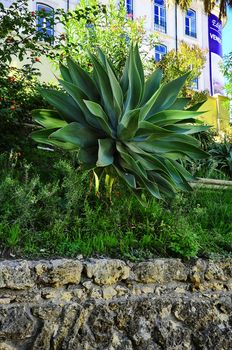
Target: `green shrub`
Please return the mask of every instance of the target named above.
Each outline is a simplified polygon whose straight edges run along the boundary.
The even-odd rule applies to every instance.
[[[63,78],[60,82],[65,91],[44,90],[40,91],[47,101],[54,106],[57,110],[37,110],[33,112],[35,119],[44,128],[32,134],[33,139],[38,142],[52,145],[69,150],[78,150],[78,159],[83,168],[93,169],[98,192],[98,178],[104,174],[108,179],[110,193],[115,177],[123,180],[135,195],[140,195],[144,191],[153,196],[160,199],[162,195],[172,195],[178,190],[192,190],[187,181],[192,178],[177,160],[184,159],[199,159],[206,158],[207,154],[199,148],[200,143],[190,135],[208,128],[201,125],[195,125],[196,119],[203,112],[197,112],[192,108],[183,110],[187,103],[186,99],[178,99],[178,94],[189,74],[187,74],[168,83],[161,84],[162,72],[158,69],[145,81],[143,68],[137,45],[132,46],[122,76],[117,75],[112,64],[100,49],[98,57],[90,55],[93,67],[93,73],[88,73],[72,60],[68,58],[68,67],[61,66],[61,73]]]
[[[135,198],[127,193],[122,185],[114,187],[111,205],[102,199],[97,198],[89,185],[91,178],[89,173],[77,171],[75,163],[69,160],[56,161],[52,170],[53,176],[47,178],[38,176],[38,168],[25,162],[16,165],[7,159],[1,156],[0,165],[3,170],[0,174],[0,251],[3,257],[13,254],[18,257],[27,256],[33,257],[46,256],[75,256],[81,254],[85,256],[96,256],[101,255],[115,257],[128,258],[134,260],[155,257],[166,257],[175,256],[187,258],[198,256],[209,256],[213,254],[230,255],[232,244],[231,210],[232,202],[232,190],[198,190],[188,195],[180,194],[170,201],[164,202],[151,199],[146,207],[140,206]]]

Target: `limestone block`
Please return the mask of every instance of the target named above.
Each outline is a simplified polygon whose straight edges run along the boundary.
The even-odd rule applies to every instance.
[[[57,287],[69,284],[79,284],[83,267],[82,263],[78,260],[64,259],[56,259],[52,260],[50,264],[43,263],[38,263],[35,267],[35,271],[38,277],[39,281],[45,284],[49,284]]]
[[[10,340],[17,339],[25,339],[30,337],[34,334],[35,326],[34,320],[30,312],[25,305],[9,306],[4,305],[0,309],[0,339],[5,338]]]
[[[135,279],[139,282],[148,283],[162,283],[172,281],[186,281],[188,276],[188,271],[184,264],[178,259],[157,259],[153,261],[142,262],[134,266],[133,271],[135,275]]]
[[[34,286],[34,281],[32,277],[28,262],[24,260],[17,260],[13,261],[1,261],[0,264],[0,288],[6,288],[19,290],[20,289],[25,289],[30,288]]]
[[[113,287],[109,286],[108,287],[104,287],[102,292],[103,294],[103,298],[106,299],[111,299],[118,294],[117,293],[117,292]]]
[[[125,280],[129,277],[130,269],[123,261],[115,259],[99,259],[101,260],[94,259],[90,259],[90,261],[85,264],[86,273],[88,278],[93,278],[93,279],[96,284],[103,285],[110,285],[114,284],[119,281],[124,280]]]

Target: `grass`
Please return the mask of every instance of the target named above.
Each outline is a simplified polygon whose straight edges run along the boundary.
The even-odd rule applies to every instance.
[[[0,251],[2,257],[14,256],[19,257],[40,257],[61,256],[74,257],[81,254],[85,256],[105,256],[127,258],[132,260],[156,257],[188,257],[231,256],[232,246],[232,190],[206,190],[200,189],[188,194],[180,193],[171,201],[163,201],[151,200],[147,208],[142,207],[134,197],[128,193],[123,186],[115,186],[112,205],[102,199],[97,199],[90,188],[90,178],[88,173],[81,173],[76,169],[75,160],[55,160],[51,165],[51,159],[48,159],[48,166],[43,164],[44,173],[39,175],[39,168],[23,162],[19,167],[3,157],[0,162],[1,168],[6,170],[1,172],[0,179]]]

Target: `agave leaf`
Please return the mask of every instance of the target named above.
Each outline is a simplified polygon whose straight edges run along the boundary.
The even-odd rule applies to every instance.
[[[92,147],[88,148],[80,148],[78,154],[78,158],[81,163],[86,164],[90,164],[94,167],[96,166],[97,158],[97,154],[96,147]]]
[[[157,138],[164,137],[169,135],[172,134],[172,131],[164,129],[147,121],[143,121],[139,123],[137,133],[136,131],[136,136],[138,136],[151,135],[151,134]]]
[[[60,112],[64,119],[68,122],[75,122],[73,121],[79,122],[85,125],[86,123],[83,112],[81,110],[75,102],[71,96],[60,91],[48,89],[39,89],[40,92],[43,97],[53,106]]]
[[[142,63],[139,52],[138,46],[137,42],[136,44],[133,51],[134,53],[135,61],[137,69],[139,74],[142,87],[142,91],[141,95],[143,95],[144,89],[145,78],[144,77],[144,72]]]
[[[178,188],[182,190],[190,190],[191,186],[189,185],[188,184],[186,180],[184,182],[183,178],[184,178],[182,174],[174,165],[175,164],[174,161],[167,159],[165,159],[165,163],[168,169],[170,174]]]
[[[157,165],[156,164],[145,157],[142,156],[138,154],[134,154],[134,159],[138,161],[139,161],[139,162],[143,167],[146,171],[150,171],[155,170],[157,169]]]
[[[34,132],[30,135],[33,140],[39,143],[43,143],[44,144],[53,146],[64,149],[65,150],[73,150],[77,148],[76,146],[68,142],[61,142],[54,140],[52,140],[49,138],[51,134],[57,130],[56,128],[52,128],[50,129],[45,129],[39,130]]]
[[[108,63],[115,76],[117,76],[116,70],[115,69],[110,59],[106,57],[106,56],[99,46],[96,50],[97,50],[98,56],[100,60],[100,61],[104,67],[107,72],[107,67],[106,63]]]
[[[198,147],[200,146],[200,142],[195,138],[192,137],[188,135],[182,134],[177,134],[173,133],[168,135],[164,138],[162,138],[161,142],[165,142],[168,144],[169,144],[175,141],[180,142],[181,142],[192,145],[196,147]],[[157,144],[157,136],[155,135],[149,135],[151,136],[147,137],[145,141],[148,142],[153,142]],[[159,140],[158,141],[159,143]]]
[[[116,143],[116,147],[121,157],[124,161],[124,167],[129,170],[131,170],[140,177],[147,179],[147,175],[145,170],[142,168],[141,164],[132,157],[123,146],[118,143]]]
[[[160,112],[159,112],[147,118],[147,122],[148,121],[162,127],[166,125],[175,124],[175,123],[184,121],[185,122],[195,122],[195,118],[202,114],[201,112],[189,111],[169,110],[165,110]]]
[[[135,109],[135,110],[128,111],[128,112],[124,114],[118,126],[117,133],[118,137],[123,140],[128,140],[134,137],[138,127],[139,109]]]
[[[167,109],[174,104],[180,91],[184,84],[190,73],[190,71],[182,76],[168,83],[161,85],[161,86],[145,105],[141,109],[141,119],[147,119],[154,114]]]
[[[125,172],[119,168],[120,167],[114,165],[114,168],[118,174],[131,188],[136,189],[136,180],[134,175],[130,173]]]
[[[187,107],[187,106],[191,100],[191,98],[177,98],[176,101],[167,109],[174,110],[182,110]]]
[[[178,171],[186,181],[190,181],[194,180],[194,176],[191,175],[179,162],[175,160],[171,160],[171,161]]]
[[[112,90],[110,86],[110,81],[106,71],[104,68],[94,55],[90,55],[94,68],[94,72],[99,89],[99,91],[103,101],[104,107],[111,121],[111,123],[115,128],[116,124],[115,113],[114,107]]]
[[[94,99],[92,100],[96,101],[99,99],[99,95],[97,89],[93,80],[89,73],[87,72],[83,69],[75,62],[70,58],[67,59],[68,64],[68,68],[70,73],[71,78],[73,82],[89,99]]]
[[[98,122],[89,111],[84,102],[84,100],[86,97],[86,96],[76,85],[60,80],[61,85],[62,85],[67,92],[67,93],[71,95],[71,96],[77,104],[82,112],[82,113],[84,116],[83,120],[79,122],[84,125],[87,126],[88,126],[88,124],[94,127],[99,129],[101,128],[99,123]]]
[[[196,126],[192,124],[193,125],[185,124],[179,124],[175,125],[169,125],[165,126],[165,129],[180,134],[184,134],[189,135],[200,132],[205,131],[207,131],[209,128],[209,126],[201,125],[203,126]]]
[[[44,143],[49,144],[49,142],[48,138],[51,134],[57,130],[57,128],[51,128],[47,129],[42,129],[35,131],[31,133],[31,138],[35,141],[40,143]]]
[[[140,181],[144,186],[149,193],[154,197],[158,199],[161,199],[162,198],[157,184],[156,184],[154,180],[153,181],[142,178],[140,178]]]
[[[128,69],[129,87],[128,86],[127,96],[125,104],[125,110],[126,112],[130,110],[135,109],[137,108],[140,102],[143,92],[143,87],[138,68],[135,55],[133,53],[133,47],[132,45],[131,50],[131,51]]]
[[[123,93],[125,96],[128,90],[129,84],[129,65],[131,53],[131,49],[128,56],[129,57],[127,57],[123,71],[122,78],[121,76],[120,84],[122,88]]]
[[[100,136],[96,132],[89,128],[85,127],[79,123],[75,122],[73,122],[51,134],[50,137],[53,140],[57,140],[63,142],[69,142],[77,146],[82,148],[84,147],[88,147],[88,148],[97,144],[97,140]]]
[[[150,172],[149,175],[151,179],[152,180],[156,182],[159,188],[159,191],[166,195],[167,197],[172,198],[174,195],[176,191],[175,185],[170,177],[166,177],[156,172]]]
[[[70,73],[68,68],[60,62],[59,64],[59,68],[61,73],[61,75],[63,79],[63,80],[67,81],[71,83],[73,83]]]
[[[195,159],[203,159],[208,157],[207,153],[197,147],[190,144],[184,142],[174,141],[171,142],[161,141],[156,140],[155,142],[150,141],[146,141],[138,142],[138,146],[144,150],[151,153],[156,153],[160,155],[163,154],[169,154],[173,153],[181,156],[183,154],[190,158]]]
[[[137,145],[140,143],[128,142],[127,141],[126,145],[131,151],[135,153],[135,157],[137,153],[138,154],[142,156],[142,158],[147,160],[151,163],[154,164],[154,170],[156,170],[161,171],[161,172],[166,174],[167,175],[169,174],[168,170],[165,165],[162,158],[159,157],[158,154],[156,155],[146,152]]]
[[[114,137],[114,134],[112,129],[110,126],[108,117],[101,106],[101,105],[91,101],[83,100],[86,105],[88,109],[94,116],[98,118],[98,122],[103,130],[107,133],[106,134],[112,137]]]
[[[114,144],[115,144],[112,139],[99,139],[98,142],[98,155],[97,166],[100,167],[105,167],[110,165],[113,164],[114,160],[113,151],[114,153]]]
[[[145,82],[143,98],[142,97],[141,105],[142,105],[148,101],[154,94],[159,88],[161,83],[162,77],[162,70],[160,69],[156,69]]]
[[[58,112],[53,110],[43,109],[36,109],[32,111],[32,116],[35,121],[47,129],[64,127],[67,123],[66,121],[62,120],[62,118]]]
[[[117,79],[108,62],[106,60],[106,66],[109,78],[112,91],[114,97],[115,105],[115,109],[117,110],[118,118],[119,119],[121,115],[121,113],[123,106],[123,93],[120,85]]]

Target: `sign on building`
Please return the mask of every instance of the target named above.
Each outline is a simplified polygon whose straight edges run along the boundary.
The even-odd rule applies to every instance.
[[[224,81],[223,74],[221,70],[222,58],[222,24],[218,17],[211,13],[208,17],[208,22],[209,44],[209,52],[210,74],[210,89],[211,95],[218,94],[224,94],[223,88],[224,86]]]

